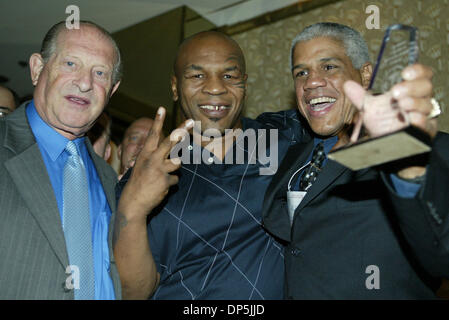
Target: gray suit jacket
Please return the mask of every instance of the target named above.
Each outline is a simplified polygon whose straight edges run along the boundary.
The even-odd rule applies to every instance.
[[[64,273],[69,263],[60,216],[56,200],[46,168],[39,149],[26,117],[25,105],[21,105],[15,112],[0,120],[0,299],[74,299],[73,290],[67,290],[65,285],[68,274]],[[116,207],[114,188],[116,182],[115,173],[93,150],[90,142],[86,139],[86,144],[94,163],[103,186],[112,213],[108,239],[110,251],[111,264],[110,273],[113,280],[117,299],[121,298],[120,282],[112,251],[112,233]]]

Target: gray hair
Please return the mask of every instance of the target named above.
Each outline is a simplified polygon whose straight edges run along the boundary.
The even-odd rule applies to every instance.
[[[42,43],[40,53],[45,63],[47,63],[56,50],[57,44],[57,39],[60,32],[66,29],[66,21],[61,21],[52,26],[48,31],[45,36]],[[110,41],[113,46],[116,53],[116,60],[114,66],[112,77],[112,81],[113,85],[120,81],[122,76],[123,69],[123,65],[121,57],[120,49],[110,33],[102,27],[93,22],[89,21],[81,20],[80,25],[82,24],[91,26],[98,30],[98,31]]]
[[[319,37],[330,37],[342,42],[347,54],[351,61],[354,68],[359,69],[363,66],[363,64],[370,61],[369,52],[367,44],[359,32],[347,26],[338,23],[322,22],[308,26],[293,39],[290,54],[290,68],[293,69],[293,55],[295,47],[297,43],[310,40]]]

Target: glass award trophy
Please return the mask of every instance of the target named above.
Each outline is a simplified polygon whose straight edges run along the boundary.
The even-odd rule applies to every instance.
[[[353,170],[358,170],[427,152],[431,150],[430,144],[431,140],[429,136],[420,129],[409,124],[403,129],[381,136],[373,138],[362,138],[355,142],[329,153],[328,157]],[[407,65],[416,63],[418,58],[418,30],[414,27],[399,24],[395,24],[388,27],[385,33],[374,71],[369,85],[368,92],[373,96],[385,93],[394,85],[402,81],[401,72]]]

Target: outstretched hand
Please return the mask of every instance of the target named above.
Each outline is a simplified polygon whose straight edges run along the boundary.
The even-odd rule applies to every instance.
[[[431,102],[432,92],[432,71],[429,67],[419,64],[415,64],[405,68],[402,72],[402,76],[404,81],[394,86],[387,92],[381,95],[373,96],[357,83],[353,81],[347,81],[344,85],[344,89],[345,93],[359,111],[359,116],[351,137],[351,143],[357,140],[362,124],[370,137],[374,137],[387,134],[403,128],[411,124],[421,129],[433,138],[437,132],[437,120],[429,118],[433,107]]]
[[[179,159],[169,159],[168,157],[173,147],[182,139],[183,135],[170,135],[161,141],[163,123],[165,118],[166,113],[165,109],[161,107],[158,111],[152,127],[148,135],[145,143],[137,158],[132,172],[130,178],[126,184],[119,201],[119,211],[123,212],[127,212],[127,219],[129,220],[134,218],[143,219],[162,201],[167,194],[170,187],[178,183],[178,177],[172,173],[178,169],[181,164]],[[187,120],[175,131],[180,132],[187,134],[194,124],[193,120]]]

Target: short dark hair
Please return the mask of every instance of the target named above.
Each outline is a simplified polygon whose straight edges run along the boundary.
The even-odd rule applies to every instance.
[[[66,28],[66,21],[60,21],[51,27],[46,34],[42,42],[41,47],[40,53],[45,63],[49,62],[48,61],[55,52],[57,43],[57,38],[60,32]],[[102,27],[91,21],[81,20],[80,23],[81,24],[92,26],[102,33],[107,39],[109,39],[115,49],[117,60],[114,65],[114,68],[112,76],[112,81],[114,85],[122,78],[123,67],[120,50],[116,42],[108,31]]]

